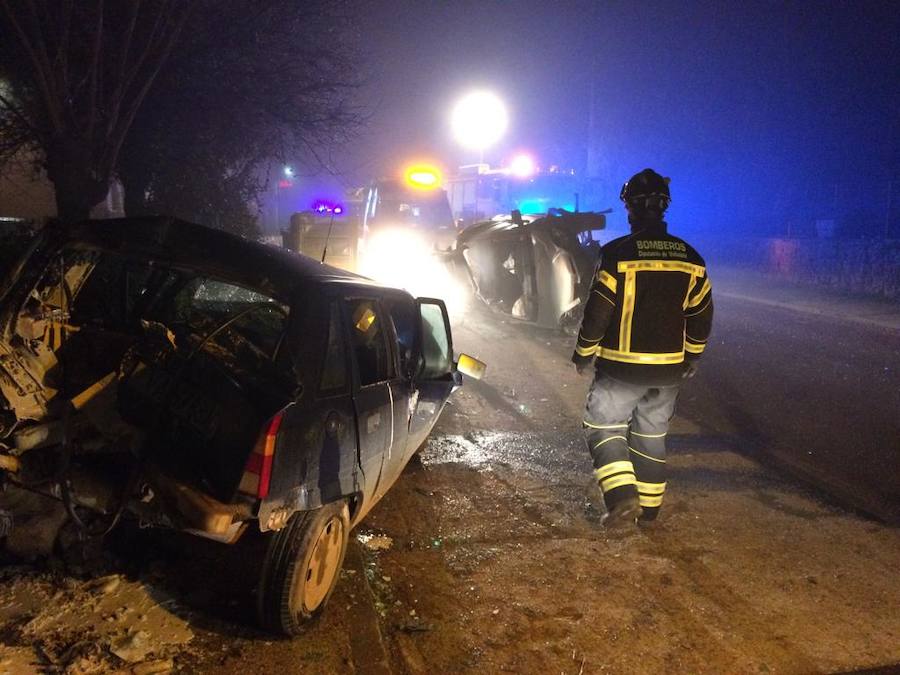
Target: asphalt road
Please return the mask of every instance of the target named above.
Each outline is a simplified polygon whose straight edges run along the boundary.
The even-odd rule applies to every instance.
[[[900,524],[900,329],[850,316],[830,307],[825,296],[817,306],[819,313],[798,310],[778,301],[778,294],[746,296],[732,285],[717,295],[714,333],[696,385],[681,403],[680,413],[705,428],[731,435],[735,446],[801,479],[848,506],[855,507],[894,525]]]

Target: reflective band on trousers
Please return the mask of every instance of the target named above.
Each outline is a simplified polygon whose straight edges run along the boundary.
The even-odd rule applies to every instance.
[[[616,424],[600,425],[596,425],[591,423],[586,420],[583,420],[583,425],[589,428],[602,430],[606,429],[610,429],[627,428],[629,424]]]
[[[633,448],[633,447],[629,446],[629,451],[639,456],[652,461],[664,464],[667,462],[663,459],[652,457]]]
[[[625,460],[621,460],[612,462],[594,470],[594,474],[597,480],[602,480],[607,477],[616,474],[625,472],[634,473],[634,468],[632,462]]]
[[[607,492],[618,487],[625,485],[634,485],[636,482],[635,474],[627,473],[608,478],[600,481],[600,485],[603,492]]]
[[[576,346],[576,353],[580,356],[584,357],[593,356],[596,352],[598,348],[596,345],[587,346],[587,347]]]
[[[638,481],[637,484],[638,489],[641,493],[649,495],[662,495],[665,491],[666,487],[666,483],[650,483]]]
[[[663,499],[663,495],[655,496],[650,496],[642,494],[639,494],[639,502],[642,507],[649,507],[647,508],[657,507],[661,506]]]
[[[601,441],[594,445],[594,449],[599,447],[608,442],[616,439],[625,441],[627,440],[624,436],[620,436],[616,435],[618,436],[613,436],[605,439]]]

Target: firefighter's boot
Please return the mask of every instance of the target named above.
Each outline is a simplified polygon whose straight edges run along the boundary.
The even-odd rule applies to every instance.
[[[616,529],[634,525],[642,513],[638,492],[634,485],[624,485],[604,493],[604,500],[607,511],[602,521],[607,528]]]

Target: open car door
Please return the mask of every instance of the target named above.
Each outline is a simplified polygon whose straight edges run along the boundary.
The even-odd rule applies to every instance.
[[[442,300],[430,298],[417,298],[416,303],[419,319],[417,342],[420,359],[418,370],[414,377],[415,384],[418,394],[410,421],[410,453],[415,452],[424,441],[436,421],[452,390],[459,382],[454,369],[452,337],[446,306]]]

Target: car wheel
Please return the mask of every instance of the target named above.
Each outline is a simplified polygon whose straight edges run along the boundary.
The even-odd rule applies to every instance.
[[[258,609],[260,621],[265,628],[288,635],[296,635],[321,613],[337,582],[347,548],[349,532],[349,512],[346,502],[338,501],[312,511],[294,513],[284,528],[273,534],[264,560],[258,594]]]

